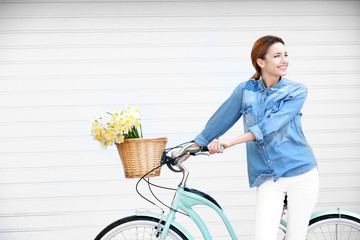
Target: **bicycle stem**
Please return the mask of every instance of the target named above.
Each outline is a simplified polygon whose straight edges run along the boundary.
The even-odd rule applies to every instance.
[[[183,177],[181,183],[180,181],[179,187],[184,188],[186,185],[187,180],[189,175],[189,171],[185,168],[181,162],[179,162],[178,161],[177,166],[181,171],[183,173]]]

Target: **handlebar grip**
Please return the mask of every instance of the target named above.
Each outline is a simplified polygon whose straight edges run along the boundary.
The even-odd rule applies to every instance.
[[[201,152],[205,152],[209,151],[208,147],[206,146],[200,146],[200,150]]]
[[[209,151],[208,147],[206,146],[200,146],[200,150],[201,152],[205,152]],[[220,147],[223,152],[224,150],[225,149],[223,145],[220,146]]]

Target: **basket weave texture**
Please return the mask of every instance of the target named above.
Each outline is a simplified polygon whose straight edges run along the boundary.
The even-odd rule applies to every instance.
[[[162,137],[160,138],[141,138],[125,139],[123,143],[119,144],[116,144],[123,166],[126,179],[127,178],[140,178],[153,169],[157,167],[161,164],[161,158],[167,142],[167,137]],[[160,167],[146,176],[147,177],[154,177],[160,175]]]

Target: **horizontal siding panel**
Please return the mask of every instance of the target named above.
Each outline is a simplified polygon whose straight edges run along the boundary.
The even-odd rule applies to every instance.
[[[358,156],[360,149],[358,144],[342,144],[339,143],[335,144],[312,144],[312,147],[316,157],[320,159],[324,159],[323,158],[327,159],[331,158],[340,159],[354,158],[354,156]]]
[[[141,208],[157,210],[154,206],[137,196],[133,195],[125,195],[117,194],[115,195],[109,195],[99,196],[99,195],[79,197],[74,197],[32,198],[17,199],[5,200],[1,200],[1,204],[16,213],[23,213],[20,216],[15,214],[11,217],[20,217],[25,216],[28,212],[30,217],[36,214],[40,215],[58,215],[60,219],[61,215],[80,215],[94,212],[94,213],[102,211],[105,215],[109,211],[117,211],[121,210],[121,211],[118,217],[121,218],[121,214],[132,214],[136,209]],[[254,206],[256,197],[255,196],[255,192],[247,192],[235,191],[231,193],[220,193],[205,191],[207,189],[200,189],[211,195],[223,206],[232,206],[237,205]],[[162,195],[161,193],[157,196],[168,203],[172,201],[173,194]],[[21,204],[25,205],[16,209],[16,206]],[[11,214],[10,211],[5,214]],[[235,199],[241,199],[241,203],[240,201]],[[226,208],[225,211],[229,211]]]
[[[130,31],[113,30],[101,31],[97,30],[89,31],[47,32],[43,31],[39,32],[4,32],[0,32],[1,37],[0,41],[0,45],[17,45],[21,46],[32,45],[39,45],[62,44],[68,45],[74,44],[78,45],[85,44],[117,44],[121,43],[125,44],[165,44],[170,43],[174,44],[185,43],[204,43],[204,39],[209,39],[210,43],[221,43],[223,38],[233,43],[240,42],[244,42],[245,37],[254,41],[261,35],[271,34],[283,36],[287,43],[294,42],[313,42],[307,36],[311,35],[313,39],[317,39],[316,43],[321,43],[322,41],[329,42],[329,38],[333,42],[348,42],[353,43],[358,37],[358,29],[328,29],[314,28],[313,30],[305,29],[290,29],[292,28],[283,29],[279,28],[271,30],[264,28],[240,29],[230,29],[226,30],[218,27],[218,29],[208,30],[195,29],[191,30],[185,29],[181,31],[179,29],[168,32],[172,29],[165,29],[162,31],[154,29],[147,31]],[[296,33],[300,32],[302,34],[291,34],[291,32]]]
[[[123,74],[94,76],[90,75],[83,76],[79,75],[55,76],[56,75],[40,76],[25,76],[21,77],[11,76],[0,76],[0,81],[2,85],[1,94],[16,92],[27,93],[54,92],[58,92],[95,91],[100,92],[118,89],[137,90],[167,90],[173,86],[178,86],[179,89],[191,86],[192,89],[200,91],[204,88],[226,88],[230,91],[236,87],[240,82],[250,78],[252,71],[249,70],[248,74],[235,72],[231,73],[218,73],[208,74],[204,73],[182,74],[161,74],[139,75],[127,75]],[[349,74],[341,75],[338,73],[327,73],[316,75],[312,72],[305,75],[297,75],[293,73],[287,78],[296,80],[305,84],[308,88],[310,94],[312,94],[312,89],[316,88],[320,89],[329,88],[358,88],[360,84],[358,80],[358,74]],[[99,81],[103,81],[107,84],[99,84]],[[122,86],[124,82],[128,83],[126,87]],[[341,84],[338,83],[341,78]],[[129,84],[134,82],[138,84]]]
[[[18,66],[20,65],[5,65],[1,67],[3,76],[14,76],[15,73],[18,76],[26,76],[35,73],[40,73],[40,75],[50,75],[55,74],[60,75],[76,75],[84,73],[97,75],[105,72],[108,74],[129,74],[133,73],[140,74],[172,73],[177,73],[183,71],[190,73],[200,73],[208,71],[213,73],[227,71],[231,71],[240,67],[249,68],[251,64],[247,61],[240,62],[236,60],[227,62],[223,61],[218,62],[212,61],[193,61],[195,62],[187,61],[180,61],[181,64],[175,61],[163,62],[157,62],[145,61],[141,66],[139,63],[127,61],[123,62],[109,62],[71,63],[64,62],[59,64],[33,64]],[[323,70],[329,66],[322,66]],[[21,73],[17,72],[21,68]]]
[[[155,27],[147,28],[141,27],[143,28],[125,28],[121,27],[113,28],[95,29],[91,28],[75,29],[48,29],[14,30],[4,30],[0,31],[1,34],[67,34],[82,34],[119,33],[140,33],[157,32],[161,33],[165,32],[168,34],[174,32],[178,33],[183,32],[196,32],[200,33],[205,32],[212,33],[210,32],[217,33],[223,32],[234,33],[244,31],[252,32],[259,31],[268,31],[267,27],[260,26],[253,27],[245,26],[243,27],[207,27],[177,27],[161,28]],[[357,26],[353,27],[349,26],[337,27],[327,26],[329,27],[314,26],[312,27],[297,27],[293,28],[289,26],[281,26],[273,31],[279,32],[292,31],[307,32],[315,32],[319,31],[323,32],[340,31],[355,31],[360,29]]]
[[[136,104],[133,99],[130,101],[119,102],[119,104],[113,103],[106,105],[98,105],[90,106],[86,104],[82,106],[78,105],[68,106],[70,105],[50,106],[27,106],[24,102],[21,106],[13,107],[5,107],[1,108],[2,114],[0,122],[10,124],[38,122],[40,123],[44,122],[83,121],[88,126],[95,119],[103,115],[108,111],[113,111],[116,107],[121,106],[126,103],[132,106],[136,106],[141,109],[144,121],[163,119],[168,119],[170,124],[175,119],[188,119],[187,115],[192,116],[195,121],[199,118],[208,118],[204,121],[196,121],[203,126],[208,119],[228,96],[219,97],[215,98],[209,98],[208,102],[200,102],[195,105],[191,103],[181,103],[180,97],[177,102],[172,103],[160,102],[153,104],[142,103]],[[328,118],[334,118],[338,119],[347,118],[358,118],[360,114],[359,101],[333,101],[331,98],[317,101],[307,101],[303,110],[303,119],[319,119],[319,121],[323,121]],[[145,126],[143,131],[148,131]],[[176,111],[171,111],[174,109],[179,109]],[[26,120],[22,116],[27,116]]]
[[[223,3],[218,1],[197,1],[193,2],[172,0],[173,1],[159,1],[141,5],[144,1],[106,1],[102,4],[97,1],[78,1],[74,2],[62,1],[32,1],[28,2],[20,1],[13,3],[10,1],[2,3],[2,6],[8,10],[4,16],[43,16],[47,17],[52,16],[72,16],[93,14],[92,18],[99,15],[118,15],[127,16],[133,14],[140,17],[140,13],[146,15],[155,16],[159,15],[174,16],[168,13],[170,8],[172,13],[186,15],[193,14],[196,16],[216,14],[257,15],[259,12],[254,13],[252,10],[260,4],[263,6],[260,10],[260,14],[267,14],[273,17],[277,13],[285,14],[285,16],[290,16],[295,13],[302,15],[323,15],[358,14],[357,8],[358,4],[356,1],[327,1],[325,5],[323,1],[312,1],[311,6],[305,1],[296,1],[296,4],[285,1],[274,2],[265,0],[248,2],[249,1],[224,1],[226,8]],[[287,13],[283,13],[282,9],[288,9]],[[205,12],[204,10],[204,2],[207,4]],[[83,8],[85,2],[88,8]],[[38,11],[43,8],[44,12]],[[99,14],[98,8],[102,10]],[[315,7],[320,5],[322,8]]]
[[[38,137],[11,139],[0,139],[0,143],[3,149],[1,149],[0,153],[8,153],[15,152],[24,153],[41,152],[43,151],[48,152],[71,151],[91,151],[100,146],[97,143],[89,137],[68,137]],[[346,132],[343,132],[331,134],[332,133],[319,133],[315,134],[307,133],[310,143],[315,147],[321,147],[324,145],[328,145],[343,148],[355,148],[359,146],[359,133],[354,134],[350,131]],[[176,133],[160,134],[152,134],[145,135],[151,138],[151,137],[168,136],[166,137],[177,139],[179,142],[183,142],[191,140],[198,134],[194,132],[185,132],[181,134]],[[346,137],[340,145],[335,141],[336,137]],[[351,155],[352,153],[347,153]]]
[[[41,168],[56,168],[60,170],[64,168],[72,168],[76,169],[90,167],[104,167],[115,168],[120,166],[121,162],[116,149],[112,148],[105,150],[100,149],[96,150],[90,151],[66,152],[67,151],[52,153],[41,152],[29,153],[8,154],[2,153],[1,155],[0,162],[3,170],[10,169],[17,169],[21,170],[26,169]],[[244,157],[245,151],[245,147],[237,146],[233,148],[235,150],[229,149],[225,153],[233,157],[212,156],[209,160],[206,156],[201,162],[199,159],[188,161],[194,166],[191,170],[192,172],[197,169],[203,167],[203,164],[211,166],[208,167],[215,170],[217,168],[210,165],[214,162],[215,166],[219,162],[226,164],[239,161],[243,165],[245,162]],[[325,164],[335,164],[342,165],[335,168],[326,167],[328,172],[336,172],[338,168],[340,174],[347,169],[349,164],[357,164],[357,156],[346,157],[341,154],[346,152],[346,146],[339,151],[339,156],[317,156],[318,160],[321,161],[322,169]],[[333,147],[331,145],[326,149],[326,145],[319,146],[316,146],[316,151],[324,150],[325,153],[328,149]],[[245,167],[240,167],[239,170],[245,169]],[[234,158],[233,154],[239,155]],[[204,175],[201,171],[200,175]],[[339,150],[339,145],[336,149]],[[354,169],[358,169],[355,166]]]
[[[1,177],[7,181],[2,181],[0,188],[6,195],[0,198],[0,201],[9,200],[52,198],[69,198],[118,196],[135,195],[135,185],[136,181],[123,181],[123,174],[120,166],[115,168],[108,168],[100,167],[83,170],[81,169],[61,169],[57,174],[55,168],[47,170],[43,169],[27,169],[28,174],[24,176],[22,171],[8,171]],[[202,189],[210,193],[222,194],[236,192],[243,192],[248,185],[244,163],[235,165],[227,163],[225,167],[212,167],[210,170],[205,168],[206,174],[196,174],[196,171],[191,171],[191,177],[189,182],[189,186]],[[319,160],[319,167],[321,183],[321,188],[324,192],[333,189],[341,189],[344,184],[350,189],[356,191],[360,191],[358,187],[359,171],[355,171],[351,174],[338,172],[330,174],[321,174],[327,171],[326,164]],[[180,181],[180,177],[176,178],[166,178],[166,176],[170,176],[164,168],[161,179],[154,179],[153,182],[170,187],[175,188]],[[230,186],[225,184],[225,178],[237,184]],[[83,176],[88,176],[86,179],[76,176],[79,172]],[[123,193],[114,192],[114,189],[121,189]],[[163,191],[155,190],[160,195],[164,195]],[[109,175],[105,178],[102,176],[105,171]],[[214,175],[218,171],[217,177],[209,177]],[[166,192],[168,196],[172,196],[171,192]],[[105,181],[106,183],[106,188],[102,189]],[[351,161],[343,161],[346,163],[351,163]],[[70,187],[67,182],[72,183]],[[146,188],[142,191],[148,192]],[[5,173],[5,170],[0,172]],[[219,172],[223,173],[222,176]]]
[[[190,59],[177,60],[169,59],[163,59],[164,63],[158,60],[154,61],[143,61],[139,60],[138,62],[125,60],[123,61],[109,61],[105,62],[99,61],[77,62],[65,61],[52,63],[47,61],[46,62],[30,64],[6,64],[1,67],[2,71],[2,76],[6,77],[17,76],[26,76],[37,73],[41,76],[56,74],[61,76],[72,75],[79,75],[85,72],[96,75],[100,74],[104,71],[108,74],[130,74],[135,72],[137,74],[157,74],[155,73],[174,74],[183,71],[189,74],[195,74],[205,72],[213,73],[237,71],[239,69],[250,69],[251,66],[248,60],[240,60],[233,58],[228,61],[221,59],[217,62],[216,59],[206,61],[206,60],[193,61]],[[311,71],[319,71],[324,72],[333,70],[330,63],[335,64],[345,72],[353,72],[358,73],[357,69],[360,59],[341,59],[341,61],[336,59],[324,60],[315,60],[309,59],[307,60],[293,60],[294,71],[298,71],[301,69],[307,69]],[[18,73],[19,69],[21,69],[21,73]]]
[[[4,169],[1,179],[6,179],[1,183],[21,183],[62,182],[68,182],[66,181],[74,182],[81,181],[79,182],[98,181],[114,181],[119,180],[123,178],[123,171],[120,165],[117,167],[97,167],[87,168],[83,167],[73,168],[64,168],[57,172],[57,168],[43,169],[32,169],[14,170]],[[211,187],[211,182],[220,179],[225,176],[230,177],[234,177],[246,172],[243,171],[244,167],[240,168],[240,166],[228,163],[227,165],[217,169],[219,170],[223,169],[226,174],[222,174],[218,173],[219,177],[214,177],[214,179],[207,179],[206,181]],[[196,171],[193,175],[197,177],[200,176],[206,178],[206,174],[201,174],[195,175]],[[217,168],[213,168],[207,174],[215,173]],[[127,192],[126,187],[119,186],[121,187],[118,189],[124,189],[125,192]],[[205,171],[209,167],[204,167],[203,167]],[[220,189],[224,190],[227,188],[221,187]],[[103,173],[107,173],[106,177]],[[212,187],[220,187],[216,185]],[[174,186],[178,185],[175,182]],[[232,189],[230,186],[230,190]]]
[[[333,15],[323,16],[319,19],[319,16],[299,15],[291,16],[287,16],[287,21],[283,21],[284,16],[271,16],[264,14],[258,13],[258,15],[240,15],[234,16],[230,15],[216,16],[195,16],[197,17],[187,16],[178,17],[176,16],[168,17],[166,21],[161,21],[161,16],[147,17],[132,16],[123,17],[116,15],[111,18],[103,18],[95,16],[94,17],[80,18],[75,16],[71,17],[49,18],[31,18],[27,19],[23,17],[19,19],[2,19],[0,27],[0,32],[32,32],[47,31],[51,32],[64,31],[72,31],[74,30],[85,31],[90,28],[90,31],[97,30],[102,31],[118,29],[121,31],[127,30],[132,31],[140,31],[153,29],[158,30],[164,29],[172,31],[179,29],[180,31],[184,29],[215,29],[219,28],[224,29],[239,28],[252,30],[252,28],[258,28],[263,29],[270,28],[282,21],[281,29],[292,29],[294,30],[307,28],[311,30],[315,28],[322,29],[334,29],[353,28],[357,29],[357,22],[360,21],[360,15],[355,15],[349,16],[345,15],[334,17]],[[260,28],[256,21],[263,21]],[[44,24],[44,21],[50,21],[50,24]]]
[[[90,133],[91,125],[90,121],[77,121],[61,122],[57,121],[37,122],[24,122],[12,123],[2,123],[0,126],[0,131],[2,134],[0,139],[42,137],[67,137],[79,136],[91,138]],[[360,130],[358,125],[360,121],[360,115],[354,116],[341,116],[337,117],[334,113],[334,116],[328,116],[326,119],[307,116],[303,118],[303,127],[307,133],[311,134],[326,133],[332,131],[341,134],[342,130],[346,135],[346,132],[352,132],[356,135]],[[156,129],[161,125],[161,131],[152,132],[152,134],[156,134],[156,132],[163,135],[174,132],[173,126],[179,126],[187,132],[190,133],[196,131],[204,125],[210,116],[204,113],[205,114],[199,114],[191,119],[187,118],[159,119],[144,119],[143,124],[148,129]],[[241,124],[242,120],[240,120],[235,129],[230,130],[235,134],[239,134],[244,131]]]
[[[116,148],[110,148],[106,150],[91,151],[91,155],[86,152],[68,152],[46,153],[42,152],[40,153],[6,154],[2,154],[1,171],[12,170],[16,170],[23,171],[27,169],[32,170],[50,169],[51,170],[56,169],[59,171],[68,169],[99,168],[104,170],[105,172],[107,168],[121,168],[121,163]],[[213,156],[209,159],[204,157],[203,161],[196,157],[196,161],[191,159],[188,164],[191,164],[191,170],[193,177],[199,176],[203,176],[207,173],[199,172],[198,168],[201,168],[207,165],[208,171],[216,171],[218,162],[223,163],[227,166],[239,165],[238,169],[233,171],[239,171],[239,174],[246,170],[245,152],[245,148],[239,147],[235,147],[234,151],[230,149],[226,150],[226,155],[220,156]],[[347,173],[349,165],[354,166],[354,172],[356,173],[360,168],[356,167],[360,164],[357,157],[347,158],[345,156],[340,159],[336,156],[330,157],[318,157],[319,164],[325,173]],[[122,175],[122,169],[116,173]],[[177,178],[175,174],[172,178]],[[29,157],[32,161],[28,161]],[[344,152],[346,150],[340,150]],[[164,174],[163,172],[161,179]],[[208,173],[213,174],[213,172]],[[320,147],[315,148],[319,149]]]
[[[79,59],[71,60],[73,59],[57,60],[48,60],[38,61],[34,60],[28,61],[4,61],[0,63],[4,65],[4,69],[9,68],[13,65],[17,65],[30,64],[35,66],[39,64],[52,66],[54,64],[60,65],[65,64],[80,64],[80,66],[87,64],[93,64],[95,63],[100,65],[105,63],[110,64],[117,63],[122,65],[120,66],[125,66],[135,64],[139,65],[145,62],[153,63],[162,62],[193,62],[193,64],[198,62],[210,64],[212,62],[216,62],[220,63],[227,62],[229,63],[234,62],[241,64],[240,66],[246,66],[244,62],[248,62],[249,58],[237,57],[208,57],[204,56],[199,58],[181,58],[167,57],[161,58],[157,57],[145,58],[147,57],[137,58],[126,58],[104,59]],[[354,65],[359,61],[359,57],[348,57],[336,56],[334,57],[322,57],[302,58],[298,59],[294,58],[293,61],[302,68],[313,65],[315,61],[321,60],[321,64],[317,64],[321,72],[326,68],[322,65],[327,65],[328,61],[332,61],[332,62],[340,67],[344,70],[355,71]]]
[[[35,91],[89,91],[101,91],[113,89],[121,89],[121,88],[129,90],[139,89],[139,85],[144,90],[150,89],[167,90],[173,86],[183,86],[183,88],[190,85],[193,89],[210,88],[216,88],[220,87],[225,88],[234,88],[241,78],[237,74],[232,76],[226,75],[219,73],[213,74],[188,74],[187,76],[183,74],[165,74],[163,75],[159,74],[143,76],[116,75],[90,76],[92,75],[82,76],[70,75],[62,77],[61,76],[57,77],[53,75],[47,76],[41,76],[7,77],[0,77],[0,81],[3,87],[1,91],[3,93],[14,91],[30,92]],[[349,79],[349,84],[357,84],[351,79]],[[249,78],[249,76],[243,76],[244,81]],[[99,81],[103,81],[107,84],[99,84]],[[129,84],[137,81],[138,84]],[[126,87],[122,86],[125,81]]]
[[[35,63],[41,61],[46,64],[51,63],[62,63],[62,61],[76,61],[80,62],[101,61],[159,61],[163,59],[178,61],[190,60],[197,61],[203,60],[214,61],[219,61],[223,59],[236,60],[249,60],[251,45],[239,44],[229,42],[222,45],[218,44],[209,45],[204,42],[204,44],[189,46],[187,44],[176,46],[160,46],[156,45],[132,46],[125,45],[108,46],[99,44],[87,47],[82,45],[80,46],[50,46],[44,49],[33,46],[18,48],[11,46],[0,46],[0,64]],[[313,60],[319,59],[338,60],[350,58],[358,58],[357,54],[360,50],[360,44],[349,44],[345,42],[341,45],[331,44],[332,51],[323,53],[329,47],[328,45],[320,46],[316,45],[304,46],[294,43],[290,43],[287,48],[290,53],[290,63],[294,59],[300,59],[304,58],[309,59],[308,53],[311,52],[313,56]],[[165,47],[169,51],[162,51]]]
[[[103,50],[99,52],[100,56],[109,49],[113,50],[107,54],[113,55],[113,52],[117,52],[121,51],[122,53],[131,52],[137,53],[143,51],[145,54],[155,49],[161,50],[166,49],[170,50],[167,52],[158,51],[157,54],[161,56],[166,55],[170,52],[177,53],[177,49],[184,49],[187,54],[196,54],[200,53],[204,54],[213,53],[215,47],[217,56],[229,54],[238,56],[245,52],[250,52],[253,43],[242,40],[234,41],[231,39],[225,39],[221,42],[217,41],[210,42],[217,39],[211,39],[211,41],[195,42],[162,42],[155,43],[145,42],[141,43],[133,42],[128,43],[121,41],[113,44],[100,42],[76,44],[47,44],[21,45],[15,44],[0,45],[0,51],[5,55],[12,58],[19,57],[26,57],[31,51],[40,55],[38,56],[31,56],[35,59],[53,56],[55,52],[58,52],[60,58],[63,54],[59,50],[70,53],[77,52],[82,52],[83,55],[93,51]],[[304,41],[300,42],[294,41],[290,41],[291,45],[287,44],[287,49],[291,51],[291,57],[302,56],[308,56],[307,52],[311,52],[315,56],[357,56],[356,51],[352,50],[358,48],[359,44],[355,39],[348,39],[344,41],[331,41],[327,40],[319,41]],[[23,51],[24,56],[18,56],[19,49]],[[330,47],[332,47],[332,51],[325,51]],[[44,55],[44,50],[48,50],[48,54]],[[89,51],[83,52],[83,49],[87,49]],[[346,48],[351,50],[345,52]],[[75,57],[70,55],[69,55],[66,57]]]
[[[97,105],[109,105],[117,102],[121,106],[126,104],[139,105],[145,100],[147,104],[156,104],[165,102],[169,104],[182,102],[186,104],[190,104],[196,102],[204,102],[208,99],[210,100],[218,99],[222,100],[228,98],[234,89],[228,88],[224,89],[208,88],[204,87],[200,92],[199,89],[172,89],[160,90],[156,89],[142,90],[143,89],[135,90],[131,89],[123,90],[109,90],[104,92],[100,91],[96,92],[85,91],[81,92],[54,92],[22,93],[21,98],[15,93],[0,94],[0,107],[5,107],[46,106]],[[337,101],[352,101],[356,102],[360,101],[359,88],[352,88],[312,89],[308,97],[308,101]],[[186,94],[187,97],[180,100],[174,97],[177,94]],[[99,113],[100,117],[104,113]]]

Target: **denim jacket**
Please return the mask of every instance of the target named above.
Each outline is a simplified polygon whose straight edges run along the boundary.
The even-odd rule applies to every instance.
[[[301,110],[307,95],[307,88],[302,84],[291,81],[285,78],[281,78],[279,82],[273,87],[266,88],[261,78],[257,80],[253,79],[240,83],[233,92],[231,96],[226,100],[209,120],[204,129],[194,140],[199,146],[207,146],[212,140],[221,136],[229,129],[243,116],[244,130],[246,132],[251,131],[257,139],[246,143],[248,174],[250,187],[254,187],[258,186],[271,177],[276,181],[281,177],[289,177],[299,175],[308,171],[317,166],[316,160],[312,150],[307,142],[303,133],[300,120],[302,115]]]

